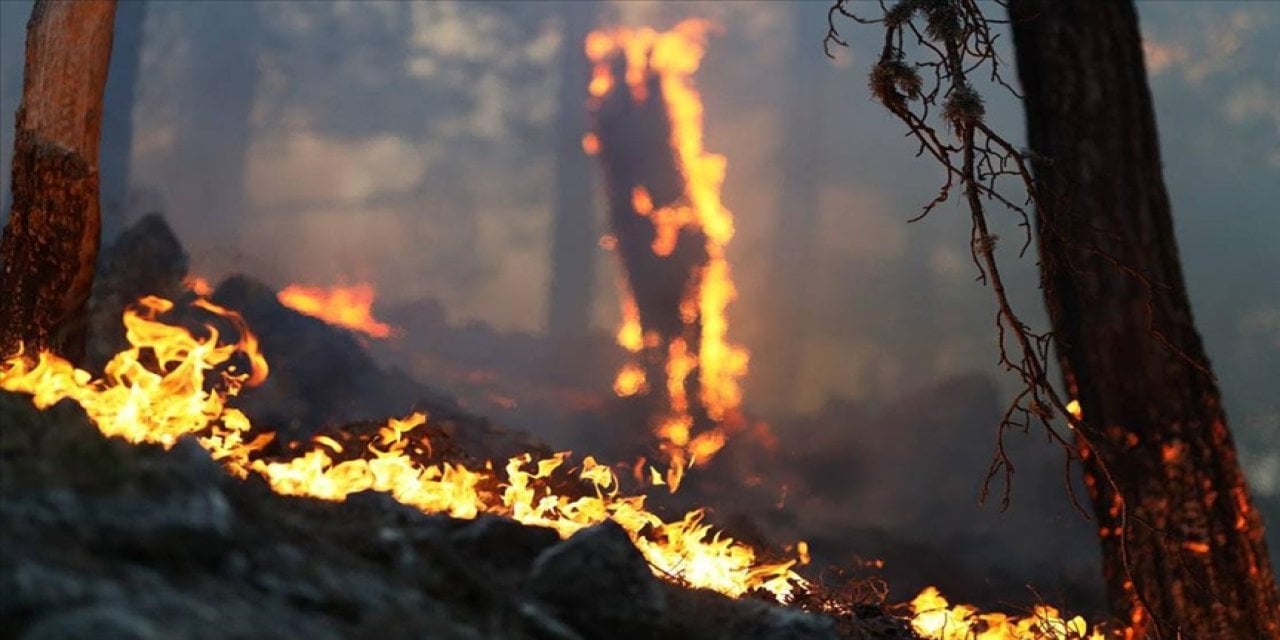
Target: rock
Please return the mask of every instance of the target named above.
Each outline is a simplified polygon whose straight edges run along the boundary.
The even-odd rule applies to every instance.
[[[764,601],[751,599],[731,599],[721,594],[706,590],[692,591],[666,586],[672,624],[669,635],[710,640],[837,640],[843,636],[837,632],[835,620],[827,616],[780,608]],[[871,637],[855,635],[856,640],[870,640]]]
[[[21,636],[21,640],[148,640],[160,638],[152,624],[123,606],[95,605],[74,609],[67,612],[54,612],[39,620]]]
[[[484,515],[452,533],[449,539],[460,551],[473,555],[492,565],[524,573],[544,551],[556,544],[560,539],[557,533],[550,528],[525,526],[506,518]]]
[[[196,486],[205,487],[215,486],[228,477],[226,472],[199,443],[197,437],[190,435],[181,436],[169,451],[169,456],[167,461],[172,463],[179,468],[184,476]]]
[[[528,592],[554,614],[587,638],[646,639],[658,637],[666,609],[662,590],[644,558],[631,542],[625,531],[611,520],[585,529],[542,553],[535,561],[527,585]]]
[[[824,616],[776,607],[757,600],[744,600],[734,621],[725,628],[722,637],[739,639],[756,638],[763,640],[837,640],[834,620]]]

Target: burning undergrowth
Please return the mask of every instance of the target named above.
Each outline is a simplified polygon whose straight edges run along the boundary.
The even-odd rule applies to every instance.
[[[79,578],[69,577],[51,557],[56,555],[41,546],[47,522],[38,519],[27,529],[7,517],[5,541],[20,541],[46,564],[29,565],[26,559],[6,559],[6,579],[30,580],[16,585],[23,597],[5,615],[26,624],[53,611],[62,611],[49,617],[60,620],[68,606],[103,602],[98,596],[111,598],[138,587],[133,578],[111,572],[157,571],[155,552],[142,553],[137,548],[166,549],[176,563],[211,562],[206,556],[223,558],[226,552],[256,545],[237,539],[242,521],[290,515],[290,526],[279,525],[295,533],[264,532],[280,523],[256,523],[249,529],[254,536],[283,536],[264,543],[266,551],[254,551],[252,566],[271,567],[277,552],[294,559],[292,568],[267,571],[268,578],[243,578],[252,571],[217,588],[232,591],[243,589],[281,600],[248,616],[251,621],[269,610],[285,619],[301,614],[290,609],[301,600],[304,609],[331,607],[350,619],[336,623],[326,618],[296,621],[300,628],[337,624],[334,628],[367,628],[374,624],[367,616],[382,617],[387,607],[403,607],[404,603],[384,601],[368,603],[369,598],[381,598],[393,583],[404,579],[398,569],[376,564],[370,569],[366,564],[356,578],[323,577],[324,587],[308,588],[291,582],[311,580],[289,572],[310,563],[296,560],[301,545],[304,553],[337,554],[320,562],[342,566],[318,571],[347,571],[347,564],[369,561],[361,554],[372,553],[381,561],[392,553],[381,547],[369,552],[367,542],[353,542],[350,536],[382,538],[411,534],[387,533],[376,524],[380,518],[410,517],[408,514],[445,513],[464,518],[482,517],[478,522],[497,522],[486,514],[515,518],[533,526],[477,524],[472,529],[453,520],[428,518],[446,531],[483,531],[458,535],[481,540],[471,549],[480,559],[458,552],[459,569],[476,561],[503,564],[497,574],[468,579],[467,598],[488,598],[474,594],[493,594],[496,584],[527,585],[528,559],[504,559],[533,543],[537,555],[556,547],[554,540],[594,530],[593,524],[615,519],[651,581],[656,573],[670,584],[703,584],[730,593],[749,591],[751,582],[725,582],[715,577],[726,567],[763,586],[770,576],[790,576],[791,560],[773,564],[763,561],[758,550],[716,534],[702,522],[701,512],[668,521],[644,510],[643,496],[626,497],[617,486],[629,482],[626,476],[585,457],[576,463],[535,443],[469,415],[436,394],[407,408],[405,419],[347,422],[298,432],[293,439],[268,429],[248,427],[252,420],[230,407],[241,399],[232,394],[205,393],[217,387],[240,390],[250,382],[261,383],[249,396],[264,389],[273,377],[285,379],[276,401],[308,386],[291,376],[306,379],[309,370],[289,361],[315,352],[278,351],[285,343],[343,344],[338,336],[344,332],[280,306],[271,290],[244,278],[232,278],[217,287],[213,303],[185,293],[183,306],[151,298],[127,307],[125,337],[135,342],[165,339],[182,343],[126,349],[104,367],[115,384],[92,383],[86,373],[60,372],[47,360],[43,373],[34,376],[28,365],[8,364],[3,376],[6,388],[27,388],[29,392],[32,384],[54,390],[39,401],[46,406],[62,395],[75,397],[91,409],[102,432],[161,442],[177,451],[162,455],[162,447],[122,448],[120,444],[90,445],[117,452],[105,455],[105,464],[68,463],[57,459],[64,452],[55,444],[51,460],[42,448],[49,443],[32,435],[26,444],[9,447],[19,441],[6,437],[5,487],[17,487],[6,496],[6,509],[54,509],[43,502],[49,486],[33,492],[40,504],[33,506],[26,503],[34,486],[42,486],[52,474],[54,485],[105,486],[99,490],[113,496],[113,479],[123,474],[127,487],[137,483],[128,479],[131,463],[116,464],[111,455],[153,457],[162,468],[196,474],[205,480],[191,481],[185,479],[151,479],[147,484],[165,494],[169,485],[194,491],[206,480],[234,496],[243,490],[250,510],[236,517],[234,525],[215,524],[216,536],[230,537],[235,543],[219,542],[216,545],[198,538],[194,544],[178,526],[178,540],[155,541],[146,537],[162,535],[147,532],[138,542],[126,545],[131,552],[109,543],[89,543],[88,538],[98,536],[95,525],[129,530],[131,523],[86,524],[83,521],[71,527],[87,539],[64,539],[63,544],[90,555],[77,563],[124,563],[104,576],[77,568]],[[673,590],[673,586],[645,587],[665,594],[661,624],[688,631],[688,637],[782,637],[780,629],[792,629],[793,637],[833,637],[829,624],[807,619],[778,617],[761,604],[744,601],[729,605],[711,596]],[[790,599],[794,606],[835,614],[842,637],[901,637],[903,618],[884,614],[882,605],[883,591],[850,586],[875,584],[867,575],[854,580],[805,582],[793,576]],[[573,620],[573,609],[542,621],[537,605],[531,614],[527,605],[500,598],[500,604],[486,603],[481,607],[496,607],[502,613],[486,610],[484,616],[498,616],[503,622],[483,622],[500,631],[484,633],[503,637],[520,637],[527,626],[559,623],[580,631],[598,623],[597,619]],[[9,413],[4,422],[37,421],[32,433],[59,432],[51,423],[69,420],[71,423],[83,418],[67,418],[77,412],[60,404],[49,417],[16,407],[28,401],[6,396]],[[51,589],[39,579],[61,580],[63,585],[80,580],[100,591],[73,600],[33,600],[32,588]],[[374,509],[378,515],[326,539],[333,531],[329,518],[349,519],[350,509]],[[157,625],[173,618],[150,609],[154,604],[130,605],[123,610],[136,616],[129,623]],[[726,616],[732,634],[700,624],[690,611],[712,606],[718,616]],[[388,582],[359,598],[334,586],[350,579],[367,589],[371,575]],[[350,380],[391,374],[367,360],[346,371]],[[527,453],[506,464],[486,464],[487,460],[502,460],[494,453],[501,448],[527,446]],[[165,503],[176,510],[208,509],[221,514],[225,509],[203,498],[191,498],[199,505]],[[304,542],[289,541],[297,532],[289,526],[325,532],[318,543],[313,537]],[[463,625],[474,612],[454,615],[451,602],[431,610],[432,615],[454,616]],[[127,519],[147,510],[163,513],[163,508],[145,503],[131,506],[119,517]],[[219,303],[258,303],[263,307],[241,315]],[[75,512],[89,498],[74,497],[72,510],[49,518],[92,518]],[[249,318],[265,322],[261,345],[254,345]],[[252,352],[260,346],[262,352],[280,354],[282,366],[260,361]],[[143,402],[123,412],[109,405],[108,397]],[[131,383],[133,389],[163,390],[158,396],[135,397],[141,391],[125,394],[119,384]],[[299,503],[280,498],[278,493],[326,498],[322,503],[307,499]],[[949,619],[951,627],[989,624],[974,617],[971,620]],[[210,465],[205,450],[220,458],[229,475]],[[179,397],[174,407],[195,408],[195,421],[183,422],[193,414],[165,407]],[[454,533],[412,534],[410,537],[446,539]],[[164,428],[150,423],[154,431],[133,431],[150,420],[160,420]],[[181,283],[185,269],[170,269],[170,280]],[[542,588],[540,599],[557,600],[555,589]],[[169,591],[183,589],[167,584],[158,598],[179,597]],[[189,360],[196,355],[213,364],[209,369]],[[236,606],[252,606],[252,599],[241,594]],[[1005,637],[1072,637],[1068,635],[1010,635]],[[186,326],[166,325],[163,321],[181,318]],[[417,385],[402,389],[407,394],[425,391]],[[412,410],[439,411],[428,419]],[[670,544],[682,536],[693,540],[692,544]],[[412,394],[398,398],[399,407],[408,405]],[[180,596],[186,599],[179,609],[190,606],[191,593]],[[102,614],[101,607],[74,616]],[[104,296],[99,300],[100,307],[118,296]],[[181,285],[158,283],[159,291]],[[341,405],[322,409],[322,413],[341,410]],[[764,539],[750,536],[754,544],[765,545]],[[557,584],[567,580],[558,568]],[[598,611],[599,601],[583,606]],[[663,630],[659,637],[681,637]],[[85,511],[101,512],[101,508],[85,506]],[[242,503],[233,498],[233,513]],[[120,537],[116,532],[105,537],[111,541]],[[137,488],[121,490],[131,497]],[[421,558],[408,566],[421,568]],[[164,226],[154,219],[143,224]],[[712,553],[700,555],[698,549],[710,549]],[[546,531],[551,537],[525,530]],[[358,340],[349,344],[360,352]],[[212,339],[212,331],[218,331],[219,340]],[[724,565],[723,558],[738,558]],[[652,617],[652,610],[637,615]],[[307,336],[310,330],[324,335]],[[603,598],[608,594],[592,587]],[[22,572],[36,572],[35,579]],[[323,408],[324,398],[315,399]],[[588,632],[583,637],[599,637]]]
[[[41,412],[19,395],[0,390],[0,414],[6,433],[0,453],[0,592],[0,617],[7,632],[23,638],[340,638],[344,637],[525,638],[834,638],[830,623],[749,601],[685,590],[655,578],[621,529],[612,525],[590,528],[563,542],[554,531],[487,516],[470,521],[424,514],[376,492],[359,492],[340,502],[280,497],[259,480],[242,481],[222,472],[192,437],[181,438],[170,448],[104,437],[75,403],[63,402]]]

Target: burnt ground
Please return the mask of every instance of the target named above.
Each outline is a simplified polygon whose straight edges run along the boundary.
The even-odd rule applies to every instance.
[[[0,391],[0,625],[6,636],[34,640],[59,638],[178,639],[223,638],[585,638],[902,638],[901,625],[872,607],[859,610],[866,620],[836,620],[751,599],[735,600],[658,581],[621,529],[607,522],[562,541],[552,531],[491,517],[468,521],[424,514],[374,492],[359,493],[340,503],[278,496],[260,480],[238,480],[224,473],[193,440],[183,439],[170,450],[104,438],[70,400],[38,412],[24,396]]]

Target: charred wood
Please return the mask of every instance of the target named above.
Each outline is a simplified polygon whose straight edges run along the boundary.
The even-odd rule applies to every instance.
[[[672,125],[658,75],[648,74],[644,96],[637,96],[626,83],[618,82],[600,100],[594,111],[594,133],[600,143],[599,157],[604,169],[610,224],[629,290],[635,303],[646,342],[642,356],[650,388],[665,394],[667,373],[664,367],[671,344],[681,339],[689,353],[699,353],[701,326],[696,309],[682,308],[682,302],[689,298],[690,288],[698,286],[700,271],[709,265],[706,236],[695,227],[681,227],[669,253],[660,253],[654,249],[659,232],[654,213],[687,205],[687,184],[672,144]],[[691,410],[697,422],[706,423],[705,407],[699,407],[698,377],[696,370],[686,377],[686,394],[691,400]],[[623,58],[618,56],[613,77],[624,78]]]

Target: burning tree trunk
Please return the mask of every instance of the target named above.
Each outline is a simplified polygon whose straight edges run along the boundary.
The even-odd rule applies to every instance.
[[[615,389],[623,396],[648,391],[658,404],[655,428],[670,463],[669,480],[674,490],[685,463],[708,460],[724,444],[725,432],[721,427],[736,422],[740,395],[737,379],[745,373],[747,352],[726,342],[725,308],[735,294],[723,248],[733,234],[732,217],[721,205],[719,194],[725,159],[702,151],[701,103],[689,80],[703,56],[703,22],[689,20],[662,34],[651,29],[593,32],[587,41],[587,52],[594,65],[590,90],[594,129],[585,142],[589,151],[599,154],[604,170],[614,244],[626,274],[624,322],[618,341],[641,358],[641,366],[623,369]]]
[[[22,349],[31,354],[47,348],[76,362],[84,353],[85,305],[89,295],[100,239],[98,157],[103,95],[111,49],[115,1],[68,1],[41,0],[34,6],[28,27],[23,97],[17,117],[13,170],[13,205],[0,248],[0,354],[9,355]]]
[[[1045,295],[1067,388],[1104,440],[1085,452],[1086,476],[1100,527],[1109,597],[1114,612],[1132,622],[1139,638],[1155,625],[1169,638],[1280,638],[1280,604],[1258,513],[1252,506],[1221,404],[1221,398],[1193,321],[1180,267],[1166,191],[1163,183],[1155,122],[1134,7],[1129,2],[1072,2],[1016,0],[1011,5],[1019,74],[1026,96],[1027,125],[1041,207],[1036,215]]]
[[[696,229],[667,226],[651,215],[678,210],[688,191],[671,141],[671,124],[657,75],[649,75],[645,80],[646,96],[635,100],[628,86],[620,83],[602,97],[596,110],[595,134],[600,142],[600,158],[605,170],[609,202],[610,224],[647,351],[652,351],[645,360],[649,382],[661,386],[666,374],[663,367],[673,343],[681,340],[688,351],[696,354],[701,333],[699,317],[682,312],[681,305],[690,287],[696,284],[697,274],[708,262],[704,235]]]

